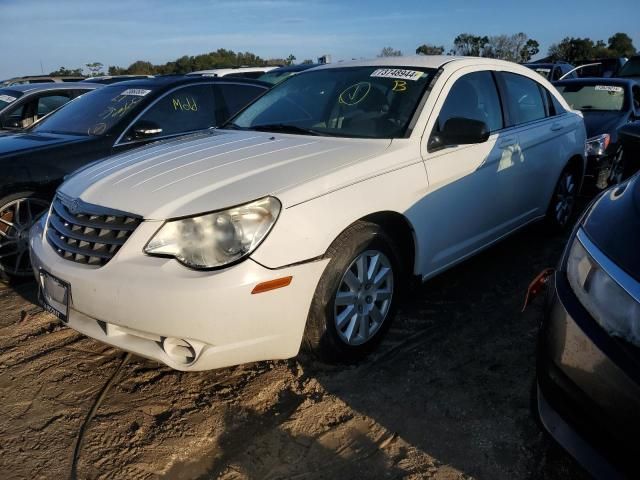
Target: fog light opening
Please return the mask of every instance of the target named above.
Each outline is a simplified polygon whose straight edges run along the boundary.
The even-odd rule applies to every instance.
[[[187,340],[170,337],[167,337],[162,340],[161,346],[163,350],[170,359],[176,363],[183,365],[188,365],[194,362],[197,356],[195,347]]]

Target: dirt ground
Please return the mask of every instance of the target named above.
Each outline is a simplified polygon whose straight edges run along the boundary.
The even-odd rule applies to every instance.
[[[577,465],[540,431],[531,410],[536,334],[543,307],[540,298],[523,314],[519,313],[528,282],[546,266],[555,266],[567,236],[550,237],[536,225],[425,284],[410,302],[403,306],[379,352],[361,364],[348,367],[322,367],[304,359],[258,363],[201,373],[181,373],[101,344],[64,327],[34,304],[35,286],[29,283],[13,289],[0,285],[0,479],[72,478],[89,479],[333,479],[566,479],[587,478]]]

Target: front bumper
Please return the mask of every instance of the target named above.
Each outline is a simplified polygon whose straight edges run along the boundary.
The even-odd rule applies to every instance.
[[[175,260],[148,256],[143,253],[143,247],[159,226],[159,222],[143,222],[134,232],[125,245],[107,265],[97,268],[66,260],[57,255],[43,236],[44,222],[38,222],[31,231],[30,246],[34,271],[43,270],[71,284],[71,295],[68,325],[78,331],[106,343],[164,363],[178,370],[205,370],[261,360],[290,358],[298,353],[310,304],[317,284],[328,260],[315,261],[275,270],[268,269],[249,259],[227,269],[210,272],[196,271],[185,268]],[[161,346],[165,338],[185,339],[194,347],[197,357],[187,365],[173,360]],[[250,294],[256,284],[286,276],[293,276],[290,286],[258,294]]]
[[[537,366],[538,386],[538,411],[543,424],[550,434],[596,478],[628,478],[637,474],[638,467],[633,463],[640,452],[637,436],[640,426],[640,362],[637,350],[610,336],[599,326],[582,306],[571,290],[563,272],[557,272],[552,283],[554,290],[548,303],[548,309],[540,331]]]

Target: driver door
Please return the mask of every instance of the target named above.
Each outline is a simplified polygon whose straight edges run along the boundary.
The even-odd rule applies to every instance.
[[[462,69],[449,78],[434,107],[437,117],[429,121],[423,139],[422,149],[429,182],[429,189],[420,209],[422,248],[422,271],[430,275],[464,258],[497,239],[513,228],[513,210],[509,206],[511,200],[506,194],[509,182],[508,169],[512,166],[518,151],[518,135],[504,133],[504,116],[494,75],[491,71],[475,71],[467,73],[470,69]],[[491,132],[488,140],[482,143],[466,145],[448,145],[435,150],[429,147],[429,138],[440,131],[446,121],[454,116],[483,121]]]

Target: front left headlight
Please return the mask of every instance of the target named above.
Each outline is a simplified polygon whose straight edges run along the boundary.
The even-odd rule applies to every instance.
[[[610,335],[622,338],[636,346],[640,346],[640,304],[625,291],[602,267],[587,251],[577,235],[570,249],[567,261],[567,275],[570,286],[582,304],[598,324],[604,328]]]
[[[597,136],[587,139],[585,143],[585,156],[603,156],[605,153],[610,143],[610,134],[602,134]]]
[[[252,253],[268,234],[275,223],[281,209],[281,203],[274,197],[267,197],[250,203],[225,210],[182,219],[167,221],[146,245],[144,252],[150,255],[173,257],[189,268],[200,269],[210,269],[223,267],[236,262]]]

